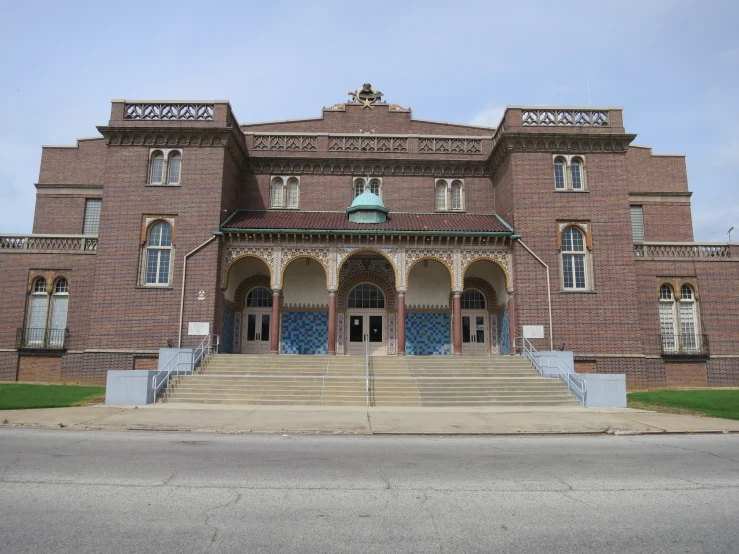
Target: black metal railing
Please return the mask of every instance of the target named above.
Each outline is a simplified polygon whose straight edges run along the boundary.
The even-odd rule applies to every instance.
[[[686,333],[681,333],[677,334],[660,334],[661,352],[663,356],[709,356],[709,345],[708,336],[704,334]]]
[[[21,349],[60,350],[64,350],[66,339],[68,335],[68,329],[30,328],[17,328],[16,348]]]

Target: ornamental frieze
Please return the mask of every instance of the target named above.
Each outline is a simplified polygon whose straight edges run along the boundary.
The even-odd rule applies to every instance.
[[[331,159],[264,159],[250,158],[249,162],[252,170],[256,174],[315,174],[340,175],[408,176],[457,177],[479,177],[489,175],[488,166],[482,161],[476,162],[436,160],[432,161],[386,160],[353,160]]]

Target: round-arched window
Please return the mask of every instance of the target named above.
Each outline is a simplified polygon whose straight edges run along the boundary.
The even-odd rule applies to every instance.
[[[247,295],[246,304],[247,307],[273,307],[273,296],[270,290],[263,287],[259,287],[251,290]]]
[[[485,309],[485,298],[479,291],[472,289],[464,291],[462,295],[461,300],[461,305],[462,309]]]
[[[364,283],[355,287],[349,294],[347,302],[348,308],[385,308],[385,299],[381,290],[375,285],[368,283]]]

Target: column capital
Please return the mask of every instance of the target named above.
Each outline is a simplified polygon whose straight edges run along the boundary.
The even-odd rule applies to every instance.
[[[406,289],[397,289],[397,291],[396,291],[399,296],[405,296],[406,292]]]

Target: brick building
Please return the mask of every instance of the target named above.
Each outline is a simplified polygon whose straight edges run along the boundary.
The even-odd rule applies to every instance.
[[[197,344],[205,333],[219,334],[223,352],[290,354],[364,354],[366,338],[372,355],[439,355],[490,356],[511,354],[514,337],[525,335],[536,348],[573,350],[578,372],[626,373],[629,386],[739,385],[739,245],[694,243],[684,156],[654,155],[650,148],[632,145],[636,135],[625,132],[621,108],[507,108],[498,129],[413,119],[410,109],[384,102],[380,92],[365,84],[345,103],[323,108],[320,118],[240,125],[226,101],[188,102],[113,100],[109,124],[98,127],[101,137],[79,140],[76,146],[43,147],[32,235],[0,235],[0,273],[5,287],[0,303],[0,380],[104,382],[106,369],[154,368],[159,347]]]

